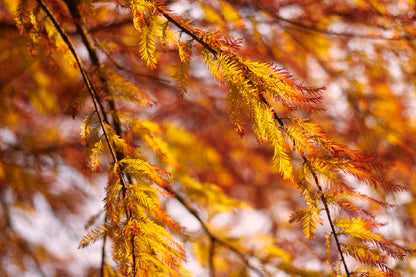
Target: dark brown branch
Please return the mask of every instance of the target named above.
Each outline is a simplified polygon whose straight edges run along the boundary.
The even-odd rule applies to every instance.
[[[79,11],[77,6],[75,2],[70,0],[66,0],[65,2],[67,5],[74,20],[76,27],[77,31],[81,36],[83,42],[89,54],[90,59],[92,63],[98,70],[102,68],[102,64],[100,60],[96,51],[95,46],[92,39],[84,25],[82,23],[82,19]],[[123,136],[121,128],[121,124],[120,120],[118,116],[116,102],[112,99],[108,99],[107,101],[110,107],[111,111],[113,111],[112,115],[112,119],[115,131],[115,132],[119,137]],[[134,234],[131,238],[132,251],[133,267],[132,266],[133,276],[136,277],[137,275],[136,262],[136,257],[134,239]],[[121,168],[120,170],[120,179],[122,187],[122,198],[125,199],[127,191],[127,184],[124,178],[125,178]],[[111,95],[111,91],[108,87],[108,83],[102,74],[99,73],[99,77],[100,81],[103,85],[106,95]],[[113,158],[114,163],[116,163],[124,158],[121,152],[114,149],[115,155]],[[107,117],[105,109],[101,103],[100,99],[96,100],[100,105],[101,112],[104,114],[106,123],[109,124]],[[131,211],[127,208],[128,206],[126,202],[126,218],[131,218]],[[104,252],[105,250],[105,244],[103,244],[103,250],[102,257],[105,258]],[[102,261],[102,266],[104,265],[105,261]]]
[[[330,223],[331,227],[331,232],[333,233],[337,246],[343,265],[345,271],[348,277],[350,277],[350,273],[343,254],[340,243],[338,239],[334,224],[325,198],[322,193],[321,199],[324,205],[327,217]],[[166,18],[181,30],[192,37],[215,56],[219,53],[210,46],[205,43],[202,39],[198,37],[185,27],[181,25],[178,21],[169,16],[168,14],[161,10],[161,12],[165,18]],[[273,117],[282,128],[285,129],[285,125],[282,119],[278,115],[274,109],[272,109],[273,113]],[[321,193],[323,192],[322,188],[319,183],[316,173],[310,168],[311,173],[314,177],[314,180],[317,186]],[[260,100],[266,105],[271,108],[270,103],[266,100],[262,94],[259,95]],[[193,215],[197,217],[198,221],[200,221],[201,225],[204,227],[202,220],[199,219],[196,212],[193,212],[187,208]],[[308,162],[308,158],[303,155],[302,156],[305,162]],[[204,230],[209,234],[209,230],[205,227]],[[183,200],[181,201],[178,199],[182,204],[186,204]]]
[[[209,265],[210,277],[215,277],[215,267],[214,263],[215,247],[215,238],[214,240],[211,236],[210,238],[209,243],[209,255],[208,257],[209,261]]]
[[[71,52],[76,61],[93,102],[94,108],[99,120],[101,127],[112,157],[114,163],[118,163],[120,156],[115,149],[113,145],[110,141],[105,127],[105,123],[109,124],[108,123],[105,110],[101,103],[99,98],[86,72],[85,68],[74,47],[63,29],[59,24],[54,16],[44,3],[43,0],[36,0],[40,7],[41,7],[52,22],[54,26]],[[79,27],[77,24],[77,29],[80,33],[85,44],[88,45],[90,41],[88,37],[84,27],[79,24]],[[121,176],[120,180],[122,185],[123,197],[124,197],[126,192],[127,186],[122,173],[119,175]],[[99,64],[98,56],[94,57],[95,51],[92,50],[95,48],[90,48],[89,51],[90,56],[93,62]],[[74,16],[78,16],[79,12],[71,10],[71,14]],[[68,1],[70,10],[73,9],[72,4],[73,6],[73,1]],[[121,127],[116,125],[116,131],[118,130],[121,134]],[[134,276],[137,276],[135,265],[133,267]],[[130,212],[126,209],[126,216],[130,217]],[[114,124],[119,124],[119,123],[113,116]],[[133,244],[133,257],[134,255],[134,242]],[[102,115],[100,112],[101,109]],[[114,106],[111,108],[115,108]]]
[[[343,253],[341,247],[336,230],[335,231],[335,226],[333,222],[327,202],[326,198],[324,197],[323,190],[316,173],[312,168],[308,159],[306,156],[301,154],[304,161],[308,166],[309,170],[313,176],[314,182],[321,194],[321,200],[324,206],[325,211],[330,225],[332,234],[333,234],[342,263],[345,271],[348,277],[350,277],[350,273]],[[272,109],[273,117],[284,130],[286,130],[286,127],[282,119],[279,117],[274,109]],[[267,106],[271,108],[271,105],[267,101],[261,93],[259,97],[261,102],[262,102]],[[293,146],[295,143],[293,140]]]
[[[5,31],[7,32],[11,30],[15,30],[17,32],[18,30],[16,26],[16,23],[12,21],[0,21],[0,31],[2,31],[2,29],[6,29]]]
[[[106,231],[105,232],[105,236],[104,234],[103,239],[101,251],[101,257],[100,272],[100,276],[103,277],[104,277],[104,269],[106,257],[106,255],[105,251],[107,238]],[[107,223],[107,216],[105,216],[104,223],[104,227]]]
[[[73,45],[63,29],[59,24],[54,16],[44,3],[43,0],[36,0],[39,5],[50,19],[65,43],[69,49],[75,60],[81,72],[81,74],[86,85],[89,93],[92,99],[95,111],[100,122],[101,128],[102,126],[103,133],[108,144],[109,145],[111,154],[114,160],[117,160],[116,155],[113,147],[109,140],[109,138],[106,131],[104,122],[103,117],[99,111],[97,101],[97,94],[87,74],[82,62],[77,53]]]
[[[185,27],[178,21],[172,17],[164,11],[160,9],[159,8],[160,13],[170,22],[180,29],[180,30],[188,35],[193,39],[198,42],[202,46],[209,51],[215,56],[218,54],[216,50],[214,49],[201,38],[196,35]]]

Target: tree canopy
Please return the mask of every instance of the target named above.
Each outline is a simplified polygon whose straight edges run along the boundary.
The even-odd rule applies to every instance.
[[[416,100],[415,95],[416,65],[416,2],[377,0],[322,1],[304,0],[165,0],[2,0],[0,9],[0,276],[384,276],[411,276],[415,274],[416,194]]]

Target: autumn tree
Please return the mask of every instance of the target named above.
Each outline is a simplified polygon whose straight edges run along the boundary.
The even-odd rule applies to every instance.
[[[415,274],[414,239],[416,233],[414,192],[416,147],[415,100],[415,2],[411,1],[354,0],[348,1],[197,0],[181,1],[120,0],[108,1],[78,0],[3,0],[0,4],[0,127],[0,255],[0,276],[411,276]],[[74,236],[79,250],[69,251],[63,240]]]

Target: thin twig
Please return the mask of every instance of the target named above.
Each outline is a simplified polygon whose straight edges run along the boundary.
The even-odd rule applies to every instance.
[[[209,265],[210,277],[215,277],[215,268],[214,264],[215,246],[215,238],[214,240],[211,236],[209,242],[210,243],[209,248],[209,258],[208,256],[209,261]]]
[[[106,248],[107,234],[107,230],[104,229],[104,233],[102,245],[101,252],[101,258],[100,275],[102,277],[104,277],[104,271],[106,256],[105,250]],[[107,216],[105,216],[104,221],[104,226],[106,226],[107,222]]]
[[[82,23],[82,19],[80,13],[76,4],[72,1],[66,0],[66,3],[74,20],[76,27],[77,31],[81,36],[83,42],[89,54],[90,59],[93,65],[98,69],[102,69],[102,64],[99,58],[94,45],[93,40],[85,27]],[[118,116],[116,104],[113,99],[107,99],[110,108],[112,112],[112,119],[114,126],[115,132],[118,136],[122,137],[121,123]],[[136,262],[136,257],[134,239],[134,234],[131,238],[132,255],[133,265],[132,272],[133,270],[133,276],[136,277],[137,275]],[[120,179],[122,187],[122,198],[125,199],[127,192],[127,184],[124,178],[125,178],[121,167],[120,172]],[[114,154],[113,159],[114,163],[118,163],[118,161],[123,159],[123,153],[114,149],[113,150]],[[108,96],[111,94],[107,84],[107,80],[103,76],[102,74],[99,74],[99,78],[104,87]],[[106,116],[107,114],[100,100],[98,99],[100,106],[101,111],[105,116],[105,120],[107,124],[109,124],[108,120]],[[131,218],[131,212],[128,208],[127,202],[125,203],[126,209],[126,218]],[[105,251],[104,247],[102,251]],[[102,261],[102,265],[105,263]],[[98,94],[96,97],[98,98]]]
[[[315,26],[306,25],[306,24],[296,21],[280,16],[276,10],[271,10],[270,7],[254,2],[256,8],[266,13],[271,17],[278,21],[284,22],[302,29],[331,36],[336,36],[353,38],[357,38],[373,40],[385,40],[389,41],[413,39],[416,37],[414,36],[408,36],[407,34],[403,35],[398,35],[391,37],[385,37],[376,35],[345,32],[330,31],[326,29],[322,29]],[[262,23],[266,23],[269,24],[274,22],[272,21],[262,21]],[[242,5],[242,6],[246,7],[248,6],[252,8],[252,4]],[[381,28],[379,29],[386,30],[391,30],[386,28]],[[233,4],[230,0],[227,1]]]
[[[324,206],[325,211],[330,225],[332,234],[333,234],[342,263],[345,271],[348,277],[350,277],[350,273],[343,253],[341,247],[332,217],[328,206],[326,198],[324,197],[323,190],[316,173],[312,168],[308,159],[305,155],[301,154],[304,161],[308,166],[311,173],[313,177],[315,184],[320,192],[321,194],[321,200]],[[267,101],[261,93],[259,99],[266,105],[272,109],[273,114],[273,118],[278,122],[279,126],[281,126],[283,130],[286,130],[286,127],[282,119],[278,116],[276,112]],[[296,145],[294,140],[292,145]]]
[[[268,15],[272,15],[276,20],[284,22],[294,26],[314,32],[332,36],[340,36],[344,37],[357,38],[375,40],[386,40],[390,41],[399,40],[404,40],[409,38],[406,35],[404,36],[384,37],[375,35],[363,34],[340,32],[331,31],[317,28],[317,27],[306,25],[299,22],[290,20],[280,16],[276,14],[270,14]],[[412,39],[415,37],[411,37]]]
[[[335,226],[332,219],[327,202],[326,198],[324,197],[323,190],[316,173],[312,168],[307,158],[303,156],[302,157],[305,163],[307,163],[307,164],[312,175],[315,183],[319,190],[321,194],[321,201],[323,202],[324,208],[329,222],[330,224],[332,234],[333,232],[334,239],[336,243],[338,251],[340,254],[341,260],[345,271],[348,277],[350,277],[350,273],[345,259],[343,254],[336,230],[335,231]]]
[[[94,108],[100,123],[101,127],[112,157],[114,163],[117,164],[119,160],[119,155],[110,141],[105,127],[105,121],[108,125],[108,121],[106,117],[106,113],[92,84],[86,72],[85,68],[74,47],[63,29],[59,24],[54,16],[44,3],[43,0],[36,0],[39,5],[50,19],[65,43],[71,52],[76,61],[93,102]],[[120,180],[122,185],[123,191],[123,198],[126,192],[127,186],[122,173]],[[85,35],[82,26],[78,27],[77,25],[78,30]],[[134,276],[137,276],[135,265],[134,264],[133,269]],[[130,212],[126,209],[126,216],[130,217]],[[88,39],[88,37],[83,37],[83,39]],[[93,54],[90,58],[94,59]],[[99,63],[99,60],[94,61]],[[102,115],[99,110],[99,105]],[[69,3],[73,3],[70,0]],[[134,250],[133,255],[134,257]],[[134,248],[134,242],[133,245]]]
[[[44,10],[46,14],[50,19],[60,35],[71,52],[71,53],[75,59],[80,70],[84,81],[86,85],[92,99],[94,107],[96,113],[103,131],[104,136],[110,148],[111,155],[115,161],[116,159],[116,155],[113,147],[109,140],[109,138],[105,129],[105,124],[102,116],[99,111],[97,101],[97,94],[87,74],[82,62],[79,57],[74,47],[63,29],[59,24],[54,16],[46,6],[42,0],[36,0],[40,7]]]
[[[350,273],[343,254],[340,243],[338,239],[334,224],[325,198],[322,193],[321,199],[324,205],[325,210],[326,214],[331,226],[331,230],[334,236],[336,244],[345,270],[348,277],[350,277]],[[215,56],[218,56],[218,51],[214,49],[203,41],[203,40],[194,34],[192,32],[182,25],[176,20],[171,17],[163,11],[161,11],[162,15],[176,26],[182,31],[191,36],[195,40],[208,50]],[[272,109],[273,117],[281,127],[285,130],[285,125],[282,119],[279,117],[274,109]],[[319,181],[315,172],[310,168],[311,173],[314,177],[315,182],[318,188],[321,192],[323,191],[321,185],[320,187]],[[197,213],[192,211],[188,209],[200,222],[206,232],[210,234],[208,229],[204,226],[202,221],[197,216]],[[259,96],[260,100],[269,107],[272,108],[270,104],[264,97],[261,93]],[[309,162],[306,156],[302,155],[305,162]],[[187,204],[182,200],[182,201],[178,199],[182,204]]]
[[[154,76],[143,74],[138,73],[133,71],[133,70],[126,68],[113,59],[109,53],[103,48],[99,46],[100,50],[104,53],[109,61],[118,69],[122,71],[124,71],[135,76],[152,79],[158,81],[169,83],[171,83],[171,81],[166,79],[159,78]]]
[[[4,219],[4,225],[5,225],[2,231],[8,239],[13,242],[22,244],[22,249],[30,256],[36,267],[38,272],[41,277],[46,277],[47,275],[42,268],[39,260],[35,253],[32,250],[28,242],[23,238],[19,235],[13,227],[12,221],[8,204],[4,201],[3,197],[0,197],[0,202],[3,213],[2,215]]]
[[[167,13],[161,9],[159,7],[159,12],[170,22],[180,29],[181,31],[185,33],[191,37],[209,51],[215,56],[218,54],[216,50],[214,49],[201,38],[196,35],[185,27],[178,21],[171,16]]]

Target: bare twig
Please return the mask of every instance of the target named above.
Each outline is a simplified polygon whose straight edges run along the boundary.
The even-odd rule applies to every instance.
[[[104,49],[103,48],[98,46],[102,52],[106,55],[107,59],[118,69],[122,71],[126,72],[135,76],[152,79],[158,81],[169,83],[171,83],[171,81],[166,79],[159,78],[154,76],[143,74],[138,73],[133,71],[133,70],[126,68],[113,59],[109,53]]]
[[[330,31],[325,29],[321,29],[317,27],[313,26],[306,25],[299,22],[284,18],[275,13],[271,15],[269,12],[269,16],[270,15],[276,19],[276,20],[284,22],[296,27],[314,32],[332,36],[337,36],[353,38],[357,38],[375,40],[385,40],[389,41],[402,40],[408,39],[409,37],[405,35],[403,36],[384,37],[382,36],[367,34],[352,33],[344,32],[340,32]],[[414,40],[414,36],[410,38]]]
[[[17,233],[12,224],[12,220],[10,215],[10,211],[8,205],[2,197],[0,197],[0,204],[2,209],[4,221],[5,226],[2,228],[2,232],[5,234],[6,238],[10,239],[10,241],[14,241],[15,243],[20,244],[24,251],[30,256],[36,267],[38,272],[41,277],[46,277],[47,275],[42,268],[39,259],[31,248],[28,242]]]

